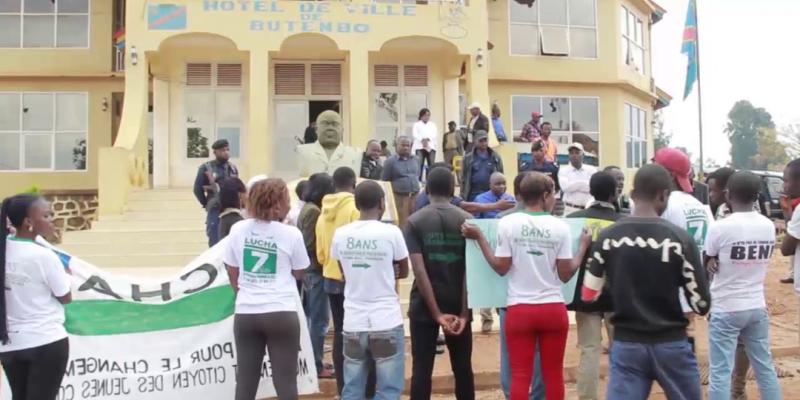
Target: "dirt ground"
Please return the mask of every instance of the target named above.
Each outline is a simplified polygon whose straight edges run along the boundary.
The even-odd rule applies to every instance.
[[[771,320],[770,338],[783,393],[785,399],[800,399],[800,356],[798,320],[798,297],[795,293],[793,285],[780,283],[779,280],[789,275],[789,259],[776,255],[768,274],[765,291]],[[499,336],[496,331],[489,334],[474,333],[474,338],[472,363],[476,376],[477,399],[488,400],[500,400],[504,399],[499,387]],[[434,374],[434,399],[453,399],[452,390],[452,377],[447,353],[437,356]],[[575,376],[579,355],[576,341],[577,333],[572,325],[568,338],[567,350],[565,358],[565,378],[567,382],[567,399],[576,399]],[[704,379],[707,375],[708,340],[706,320],[697,318],[695,332],[698,357]],[[756,382],[750,372],[747,390],[749,399],[759,399]],[[655,384],[649,399],[667,399],[659,387]],[[410,345],[407,341],[406,362],[406,377],[410,378],[411,359],[410,354]],[[321,381],[321,390],[325,393],[333,393],[332,381]],[[607,369],[607,356],[603,356],[601,363],[601,376],[604,380]],[[702,388],[707,393],[707,385]],[[605,388],[605,379],[601,385]],[[330,398],[324,395],[320,398]]]

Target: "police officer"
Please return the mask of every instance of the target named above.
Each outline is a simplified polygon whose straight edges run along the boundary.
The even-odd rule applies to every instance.
[[[219,214],[220,212],[218,194],[223,181],[228,178],[238,176],[238,169],[229,161],[230,155],[229,142],[225,139],[219,139],[212,144],[213,152],[215,159],[205,162],[199,167],[195,181],[193,191],[195,196],[200,203],[207,211],[206,224],[206,233],[208,238],[209,248],[217,243],[219,239],[218,234]]]

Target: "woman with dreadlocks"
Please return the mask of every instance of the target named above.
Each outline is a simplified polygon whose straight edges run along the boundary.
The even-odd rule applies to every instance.
[[[22,194],[3,199],[0,214],[0,287],[5,288],[4,296],[0,296],[0,361],[8,379],[14,399],[52,400],[56,398],[65,372],[69,350],[67,333],[64,327],[64,304],[71,302],[70,283],[67,273],[56,253],[34,241],[37,236],[50,237],[53,233],[52,213],[49,203],[37,196],[29,194]],[[15,234],[9,235],[9,224],[16,230]]]

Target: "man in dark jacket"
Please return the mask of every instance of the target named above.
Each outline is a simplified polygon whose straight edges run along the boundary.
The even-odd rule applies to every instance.
[[[461,197],[469,202],[473,201],[477,195],[490,190],[490,176],[495,172],[503,172],[503,164],[500,155],[488,147],[488,136],[486,130],[480,130],[475,133],[475,146],[473,150],[464,157],[462,165],[462,174]]]
[[[199,167],[194,184],[193,190],[194,194],[198,201],[207,211],[206,224],[206,231],[208,239],[209,247],[211,247],[217,243],[219,239],[219,233],[218,229],[220,212],[218,195],[220,187],[224,180],[230,177],[238,177],[238,171],[236,166],[229,161],[230,155],[229,142],[225,139],[219,139],[212,144],[212,148],[215,159],[204,163]]]
[[[360,177],[367,179],[380,180],[383,168],[380,159],[382,152],[381,146],[378,141],[373,139],[368,142],[366,147],[366,151],[363,153],[362,158],[360,172]]]
[[[469,110],[471,116],[468,125],[468,130],[470,134],[475,135],[479,131],[489,132],[489,125],[490,123],[488,117],[481,112],[480,104],[476,102],[470,105]],[[473,138],[473,142],[478,141]]]
[[[582,267],[578,271],[577,283],[573,302],[567,306],[568,310],[575,311],[578,334],[578,344],[581,354],[578,370],[577,383],[578,397],[582,399],[598,398],[599,376],[599,364],[602,346],[602,326],[605,321],[609,342],[612,336],[612,328],[610,322],[611,313],[613,309],[610,294],[605,290],[596,302],[584,303],[581,299],[581,288],[585,271],[585,265],[590,255],[587,251]],[[587,218],[586,224],[596,238],[600,230],[610,225],[621,217],[614,205],[617,199],[617,181],[612,173],[603,171],[594,174],[590,179],[590,192],[595,200],[588,208],[570,214],[566,218]]]

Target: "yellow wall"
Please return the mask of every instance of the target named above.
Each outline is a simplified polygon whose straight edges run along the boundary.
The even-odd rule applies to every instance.
[[[122,82],[115,79],[68,79],[46,79],[38,78],[34,80],[21,79],[17,80],[0,80],[0,91],[44,91],[48,92],[63,91],[88,92],[88,108],[89,112],[88,131],[87,169],[83,171],[38,172],[6,171],[0,172],[0,197],[4,197],[35,186],[41,189],[96,189],[98,177],[98,149],[111,145],[112,110],[111,93],[122,90]],[[105,97],[109,103],[108,110],[102,112],[102,102]]]
[[[112,20],[112,0],[91,0],[89,39],[89,48],[83,49],[78,48],[56,49],[10,49],[0,48],[0,76],[107,76],[111,74],[112,66],[112,47],[113,43]]]

